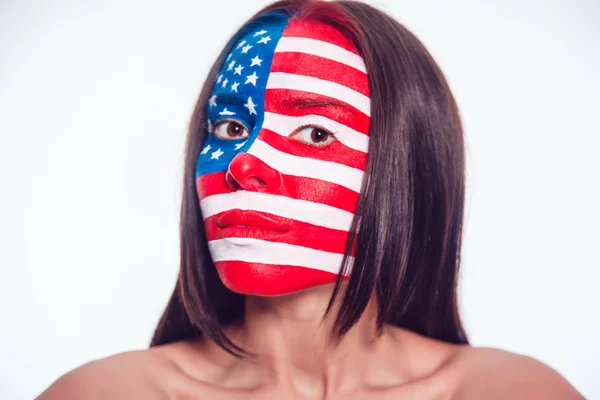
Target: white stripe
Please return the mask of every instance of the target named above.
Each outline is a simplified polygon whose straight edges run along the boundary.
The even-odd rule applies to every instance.
[[[257,138],[247,152],[247,153],[255,156],[264,162],[272,168],[284,174],[317,179],[337,184],[359,193],[361,186],[364,171],[346,165],[333,162],[292,155],[278,150],[274,148],[265,142]]]
[[[368,116],[370,116],[370,98],[348,87],[335,82],[307,76],[278,72],[273,72],[269,74],[266,89],[285,89],[296,90],[318,94],[334,98],[342,101],[354,107]]]
[[[347,211],[323,204],[304,200],[294,199],[289,197],[257,192],[240,190],[233,192],[208,196],[200,201],[200,207],[204,219],[230,209],[251,210],[261,212],[265,212],[282,217],[323,227],[345,231],[349,231],[354,214]]]
[[[295,116],[289,116],[268,112],[264,112],[264,118],[263,127],[272,131],[282,136],[288,136],[295,131],[298,127],[310,125],[314,125],[321,126],[331,131],[341,143],[353,149],[366,153],[368,150],[368,143],[369,139],[368,135],[364,134],[338,122],[319,115],[309,115],[297,117]]]
[[[285,243],[273,242],[250,238],[232,238],[234,237],[208,241],[210,253],[214,262],[223,261],[240,261],[254,263],[260,263],[280,265],[290,265],[322,270],[337,274],[340,270],[341,265],[343,258],[343,254],[333,253]],[[353,257],[349,257],[350,264],[354,261]]]
[[[341,47],[334,44],[319,40],[299,37],[281,37],[274,52],[296,52],[308,54],[332,60],[352,67],[362,72],[366,73],[366,67],[362,57]]]

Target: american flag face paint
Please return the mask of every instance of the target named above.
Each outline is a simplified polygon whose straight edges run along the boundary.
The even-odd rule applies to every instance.
[[[335,281],[340,268],[361,185],[367,157],[370,108],[367,76],[364,62],[352,42],[336,29],[322,23],[293,18],[288,21],[266,24],[245,35],[233,48],[219,71],[207,108],[209,133],[196,163],[196,183],[211,255],[219,274],[225,285],[235,292],[259,295],[284,294]]]

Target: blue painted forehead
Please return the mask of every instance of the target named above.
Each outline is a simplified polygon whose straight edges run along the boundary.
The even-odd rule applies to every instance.
[[[288,21],[288,17],[280,17],[275,15],[258,22],[252,23],[242,29],[236,37],[239,38],[230,45],[231,50],[224,61],[215,78],[214,87],[206,107],[207,123],[209,133],[196,163],[196,176],[212,172],[225,171],[235,155],[248,149],[260,130],[264,117],[264,101],[267,82],[276,46]],[[219,139],[212,131],[212,127],[218,122],[225,119],[235,119],[244,124],[250,133],[248,139],[230,140]]]

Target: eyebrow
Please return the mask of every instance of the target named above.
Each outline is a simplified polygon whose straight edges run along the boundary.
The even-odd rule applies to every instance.
[[[233,105],[243,106],[246,102],[247,101],[237,95],[229,94],[217,94],[218,104]]]
[[[346,103],[332,99],[328,100],[304,98],[294,98],[287,101],[291,107],[301,109],[308,108],[331,107],[340,107],[345,109],[351,112],[351,109]]]

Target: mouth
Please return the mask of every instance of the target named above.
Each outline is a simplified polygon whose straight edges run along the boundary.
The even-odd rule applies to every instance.
[[[225,212],[216,220],[217,227],[222,230],[250,230],[254,231],[259,230],[270,231],[274,233],[287,233],[290,229],[289,224],[279,217],[265,214],[250,210],[233,209]]]

